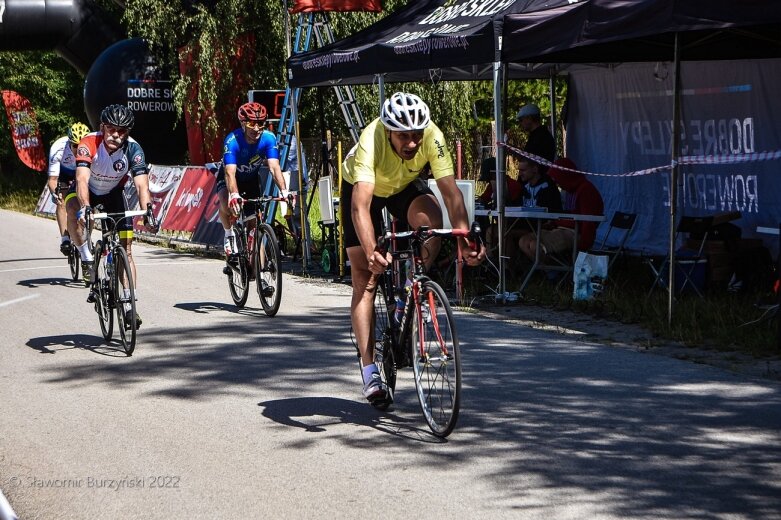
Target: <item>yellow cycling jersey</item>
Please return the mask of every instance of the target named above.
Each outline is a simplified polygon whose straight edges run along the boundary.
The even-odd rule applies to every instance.
[[[442,131],[432,122],[425,129],[419,150],[412,160],[404,160],[395,153],[385,132],[385,128],[378,117],[363,130],[358,142],[348,154],[344,161],[343,177],[348,183],[367,182],[375,185],[374,196],[387,197],[399,193],[417,177],[425,166],[430,163],[432,178],[437,179],[454,174],[453,164]]]

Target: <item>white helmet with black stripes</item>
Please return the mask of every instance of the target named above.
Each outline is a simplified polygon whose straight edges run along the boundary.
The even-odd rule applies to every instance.
[[[430,112],[428,106],[423,102],[421,98],[414,94],[400,92],[396,92],[384,102],[382,109],[380,118],[384,126],[391,131],[421,131],[425,129],[430,122]]]

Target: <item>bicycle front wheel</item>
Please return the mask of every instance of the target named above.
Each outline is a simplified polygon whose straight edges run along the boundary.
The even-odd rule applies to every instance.
[[[113,250],[114,274],[114,299],[120,338],[127,356],[131,356],[134,350],[136,342],[137,319],[134,282],[127,253],[123,247],[119,246]]]
[[[229,274],[228,279],[229,288],[232,299],[237,307],[242,308],[245,306],[249,293],[249,283],[248,254],[246,250],[246,239],[244,233],[244,228],[239,226],[234,226],[235,246],[235,250],[237,253],[226,260]]]
[[[416,302],[413,316],[411,337],[412,347],[412,361],[418,398],[425,420],[434,434],[440,437],[445,437],[450,434],[456,425],[460,406],[461,382],[461,368],[459,347],[452,310],[445,294],[441,287],[431,280],[421,282],[420,300]]]
[[[254,262],[257,290],[260,301],[265,313],[269,316],[274,316],[278,312],[281,301],[282,282],[281,263],[281,255],[278,243],[274,231],[268,223],[259,224],[255,243]]]
[[[68,261],[70,269],[71,276],[73,281],[78,281],[79,277],[80,259],[80,255],[77,247],[72,243],[68,257]]]
[[[387,299],[382,278],[379,278],[374,301],[373,328],[374,361],[378,368],[383,383],[387,389],[388,395],[387,399],[372,402],[373,406],[382,410],[387,409],[393,401],[397,371],[393,346],[393,325],[391,321],[395,310],[395,301],[391,298],[390,303]]]
[[[93,251],[95,262],[93,288],[95,300],[94,304],[95,310],[98,315],[103,336],[107,341],[111,340],[113,332],[113,317],[112,310],[113,298],[111,290],[111,269],[107,263],[107,257],[102,256],[102,242],[98,241],[95,246]]]

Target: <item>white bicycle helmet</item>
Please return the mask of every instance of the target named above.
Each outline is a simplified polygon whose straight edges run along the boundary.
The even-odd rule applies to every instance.
[[[408,93],[397,92],[384,102],[382,109],[380,118],[384,126],[391,131],[420,131],[425,129],[430,122],[430,112],[428,106],[416,95]]]

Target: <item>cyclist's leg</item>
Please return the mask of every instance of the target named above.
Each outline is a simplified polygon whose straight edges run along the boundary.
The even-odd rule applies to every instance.
[[[232,253],[231,237],[233,237],[233,233],[232,224],[233,220],[232,215],[228,206],[228,192],[225,180],[224,167],[221,167],[217,175],[217,181],[214,189],[218,196],[219,204],[219,218],[224,230],[224,247],[226,255]]]
[[[91,264],[93,259],[92,253],[89,249],[89,241],[85,239],[85,225],[77,219],[77,214],[80,209],[80,205],[76,193],[75,183],[74,182],[64,199],[65,203],[66,211],[67,228],[73,244],[78,248],[83,265]],[[94,195],[90,194],[91,200]]]
[[[389,208],[392,214],[398,218],[404,224],[408,224],[413,230],[421,226],[427,226],[431,228],[441,228],[443,222],[442,211],[432,191],[422,179],[416,179],[397,195],[389,198]],[[426,268],[429,268],[438,255],[442,239],[432,238],[424,244],[423,256]]]
[[[64,200],[64,196],[67,192],[67,186],[62,183],[58,182],[55,192],[55,196],[58,200],[55,210],[55,215],[61,237],[67,237],[67,218]]]
[[[374,343],[371,336],[372,332],[372,319],[374,307],[374,291],[366,291],[371,277],[368,265],[368,260],[361,245],[351,218],[345,218],[343,230],[346,250],[350,262],[352,286],[351,313],[351,321],[361,361],[362,373],[362,379],[364,383],[364,396],[371,400],[385,397],[385,389],[380,385],[371,386],[371,381],[376,378],[379,382],[379,372],[374,362]],[[371,213],[375,236],[379,234],[381,210],[385,203],[385,199],[376,197],[372,200]],[[341,192],[341,202],[345,208],[350,208],[352,204],[352,185],[343,181]]]

